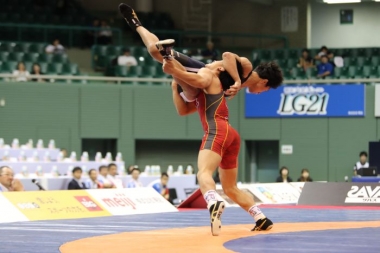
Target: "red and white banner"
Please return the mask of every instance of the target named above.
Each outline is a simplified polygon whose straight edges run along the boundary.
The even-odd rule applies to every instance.
[[[88,194],[102,206],[112,215],[129,215],[133,214],[156,213],[173,212],[177,212],[178,210],[151,187],[147,187],[145,188],[139,188],[117,189],[93,190],[87,190]]]

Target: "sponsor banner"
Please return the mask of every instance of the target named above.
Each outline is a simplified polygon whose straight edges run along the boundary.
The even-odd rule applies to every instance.
[[[298,204],[303,205],[320,205],[343,206],[380,206],[380,183],[356,183],[306,183],[305,184],[298,202]]]
[[[245,116],[248,118],[273,117],[277,118],[306,117],[365,117],[365,85],[349,84],[347,85],[323,85],[301,86],[282,86],[277,89],[257,95],[246,92],[245,99]]]
[[[380,117],[380,84],[377,84],[375,87],[375,117]]]
[[[288,204],[297,203],[300,193],[295,187],[288,183],[269,183],[267,184],[253,184],[249,185],[249,190],[259,199],[265,204]]]
[[[106,210],[97,202],[84,190],[79,190],[77,191],[49,191],[27,192],[4,192],[3,195],[24,215],[30,220],[51,220],[60,219],[83,218],[107,216],[111,214]]]
[[[179,211],[151,187],[147,187],[145,188],[138,188],[118,189],[96,190],[87,190],[88,194],[96,201],[102,205],[107,211],[113,215],[123,215],[138,214],[151,213],[174,212]]]
[[[4,197],[2,193],[0,193],[0,223],[13,222],[23,221],[27,221],[28,220],[27,217],[20,212],[8,199]]]
[[[293,182],[288,184],[292,185],[301,195],[301,193],[303,188],[305,184],[305,182]]]

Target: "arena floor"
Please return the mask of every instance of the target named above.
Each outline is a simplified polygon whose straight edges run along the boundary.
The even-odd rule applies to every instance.
[[[10,223],[2,224],[0,228],[1,233],[0,253],[114,253],[137,252],[194,252],[254,252],[258,253],[295,252],[315,253],[320,252],[359,253],[380,253],[380,208],[353,208],[282,206],[264,206],[263,210],[276,224],[270,232],[250,232],[253,226],[252,219],[249,215],[239,208],[227,208],[223,215],[222,236],[214,237],[210,235],[208,210],[186,210],[176,213],[122,216],[69,220],[43,221]]]

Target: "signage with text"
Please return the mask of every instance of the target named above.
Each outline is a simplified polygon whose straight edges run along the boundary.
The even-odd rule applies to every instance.
[[[273,90],[257,95],[246,92],[245,99],[245,116],[248,118],[273,117],[289,118],[296,117],[365,117],[365,85],[351,84],[345,85],[323,85],[301,86],[282,86],[277,89]]]

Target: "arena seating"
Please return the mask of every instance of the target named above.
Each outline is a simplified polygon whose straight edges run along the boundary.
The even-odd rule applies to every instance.
[[[380,48],[342,48],[340,49],[329,49],[335,54],[333,55],[343,57],[344,61],[344,67],[341,68],[335,67],[333,76],[325,78],[343,79],[350,78],[348,79],[367,78],[380,78]],[[252,57],[255,63],[264,62],[274,60],[280,65],[284,72],[285,79],[292,80],[313,79],[317,78],[316,69],[309,69],[306,71],[297,67],[298,60],[301,54],[302,49],[279,49],[275,50],[253,50]],[[319,53],[319,49],[310,49],[310,54],[312,57]]]
[[[28,71],[31,72],[33,63],[37,63],[40,65],[42,73],[46,74],[63,75],[80,75],[78,65],[70,62],[66,54],[53,55],[55,54],[46,54],[45,51],[46,44],[42,43],[32,43],[22,42],[18,43],[12,42],[0,42],[0,73],[12,73],[16,68],[18,62],[23,61],[25,64]]]

